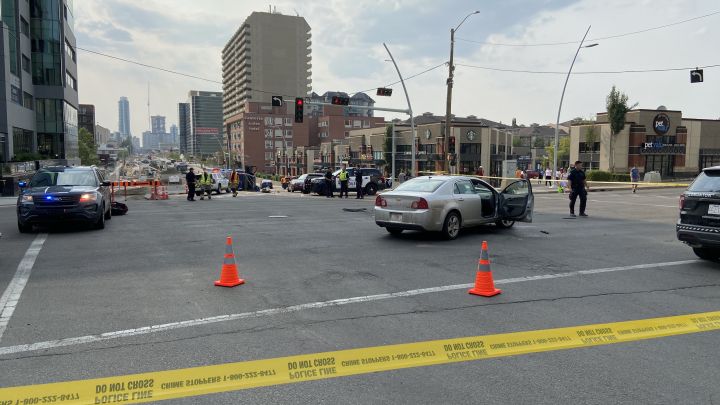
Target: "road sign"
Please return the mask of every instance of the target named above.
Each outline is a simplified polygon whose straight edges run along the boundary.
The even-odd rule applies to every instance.
[[[392,96],[392,89],[390,88],[377,88],[377,92],[376,95],[379,96]]]
[[[695,70],[691,70],[690,73],[690,79],[691,83],[694,83],[703,82],[703,70],[701,69],[697,69]]]
[[[275,107],[279,107],[283,105],[283,97],[281,96],[272,96],[272,106]]]

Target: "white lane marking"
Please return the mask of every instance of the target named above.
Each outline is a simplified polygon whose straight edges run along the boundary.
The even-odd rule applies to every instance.
[[[431,293],[471,288],[474,284],[468,283],[417,289],[398,292],[355,297],[303,304],[235,314],[223,315],[135,328],[98,334],[4,347],[0,347],[0,355],[12,354],[93,343],[112,339],[142,335],[177,329],[250,318],[256,318],[298,312],[304,310],[338,306],[396,298],[408,297]],[[697,263],[701,260],[685,260],[685,261],[645,264],[617,267],[585,270],[563,273],[539,275],[496,280],[494,284],[506,284],[604,273],[674,266]]]
[[[35,261],[47,237],[47,234],[38,234],[27,250],[23,258],[18,265],[15,275],[1,297],[0,298],[0,342],[14,311],[24,288],[25,288]]]

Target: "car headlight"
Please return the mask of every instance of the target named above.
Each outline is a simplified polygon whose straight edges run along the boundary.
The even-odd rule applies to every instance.
[[[82,194],[80,198],[80,202],[92,202],[97,201],[97,194],[95,193],[84,193],[86,194]]]
[[[22,195],[21,202],[25,202],[32,203],[33,201],[33,196],[31,195]]]

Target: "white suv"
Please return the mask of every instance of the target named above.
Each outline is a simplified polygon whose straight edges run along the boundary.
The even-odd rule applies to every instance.
[[[219,194],[224,190],[226,193],[230,193],[231,191],[229,187],[229,180],[221,173],[212,173],[212,175],[214,182],[215,191]]]
[[[385,186],[384,178],[382,178],[381,173],[378,169],[368,168],[347,168],[348,176],[348,187],[349,191],[355,191],[356,187],[355,170],[360,170],[363,175],[362,187],[365,195],[374,195],[379,190],[383,190]],[[338,192],[340,189],[340,181],[338,177],[341,170],[338,170],[332,173],[335,180],[335,187]]]

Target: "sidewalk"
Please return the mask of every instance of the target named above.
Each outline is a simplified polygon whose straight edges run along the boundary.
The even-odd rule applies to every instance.
[[[17,201],[17,197],[0,197],[0,206],[15,206]]]

